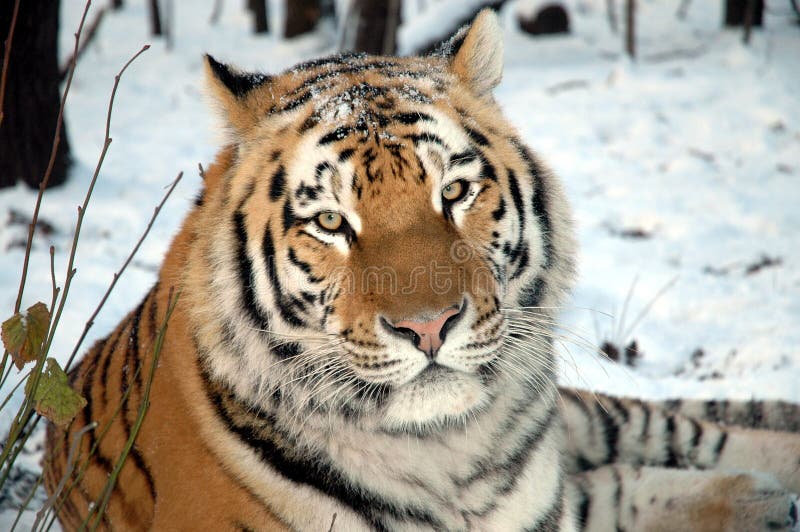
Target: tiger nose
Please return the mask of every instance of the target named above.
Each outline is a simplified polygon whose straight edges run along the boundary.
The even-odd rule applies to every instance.
[[[393,334],[404,337],[409,338],[416,348],[425,353],[430,359],[434,359],[445,340],[447,333],[461,317],[463,308],[450,307],[438,314],[436,318],[427,321],[403,320],[393,323],[381,318],[383,325]]]

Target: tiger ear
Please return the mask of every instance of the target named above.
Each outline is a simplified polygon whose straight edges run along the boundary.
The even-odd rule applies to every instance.
[[[493,10],[487,8],[479,12],[471,26],[462,27],[458,32],[439,49],[439,53],[450,59],[450,67],[456,75],[474,91],[479,97],[490,98],[492,89],[499,84],[502,77],[503,61],[503,37],[497,16]]]
[[[221,109],[226,125],[239,135],[243,134],[252,128],[264,114],[258,112],[259,107],[264,106],[264,91],[255,90],[271,81],[270,77],[264,74],[256,73],[243,73],[230,66],[219,62],[210,55],[206,54],[205,59],[205,77],[206,87],[215,101]]]

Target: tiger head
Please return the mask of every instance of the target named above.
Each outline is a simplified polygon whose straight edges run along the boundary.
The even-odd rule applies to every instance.
[[[208,87],[224,118],[227,132],[226,170],[206,179],[204,195],[196,211],[198,243],[189,256],[190,310],[203,366],[209,377],[226,383],[240,398],[265,411],[281,407],[372,419],[386,430],[422,430],[455,421],[483,410],[508,388],[553,382],[548,333],[555,307],[573,280],[573,244],[569,215],[559,185],[506,121],[492,94],[502,75],[502,38],[495,14],[486,10],[431,56],[405,58],[345,54],[308,62],[275,76],[239,72],[207,56]]]

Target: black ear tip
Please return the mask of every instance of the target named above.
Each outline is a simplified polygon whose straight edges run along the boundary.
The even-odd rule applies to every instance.
[[[270,79],[267,75],[256,73],[241,73],[227,65],[218,61],[208,53],[204,55],[215,77],[232,93],[237,97],[243,97],[252,89],[266,82]]]
[[[230,75],[230,70],[228,66],[216,60],[213,56],[209,54],[205,54],[205,58],[208,64],[218,79],[224,80],[225,77]]]

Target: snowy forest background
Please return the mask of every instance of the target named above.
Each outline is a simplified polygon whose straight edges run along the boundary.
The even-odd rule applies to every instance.
[[[152,46],[127,68],[116,93],[107,152],[82,226],[71,290],[49,352],[63,367],[99,301],[150,221],[154,209],[179,171],[185,174],[87,334],[80,351],[108,333],[151,287],[167,246],[201,185],[197,164],[208,165],[221,143],[217,121],[202,91],[202,54],[248,69],[274,73],[301,61],[350,48],[406,54],[425,49],[445,37],[485,3],[499,7],[505,33],[505,74],[495,96],[524,138],[561,176],[575,212],[581,249],[579,282],[563,313],[562,382],[584,388],[636,397],[771,398],[800,402],[800,24],[792,0],[740,1],[741,6],[753,5],[750,34],[741,26],[725,26],[725,0],[636,0],[634,32],[629,32],[628,0],[510,1],[446,0],[328,1],[270,1],[160,0],[160,36],[154,36],[151,0],[97,1],[90,8],[83,34],[93,33],[78,59],[65,108],[63,142],[70,152],[61,170],[64,183],[45,191],[31,250],[29,272],[21,309],[52,298],[50,246],[56,274],[63,285],[77,216],[104,145],[108,100],[118,71],[146,42]],[[0,191],[0,322],[14,313],[30,221],[38,192],[21,181]],[[9,529],[17,516],[16,507],[35,482],[42,436],[35,431],[0,492],[0,529]],[[84,1],[60,1],[54,68],[63,72],[69,63]],[[0,396],[0,433],[4,438],[25,395],[13,386],[26,374],[9,365]],[[8,178],[13,141],[0,135],[0,181]],[[29,530],[44,499],[40,492],[17,525]],[[18,108],[6,107],[3,127],[28,120]],[[543,9],[554,2],[564,8],[537,20]],[[52,140],[56,116],[40,124]],[[567,32],[530,35],[530,31],[563,29]],[[351,15],[359,5],[363,21]]]

